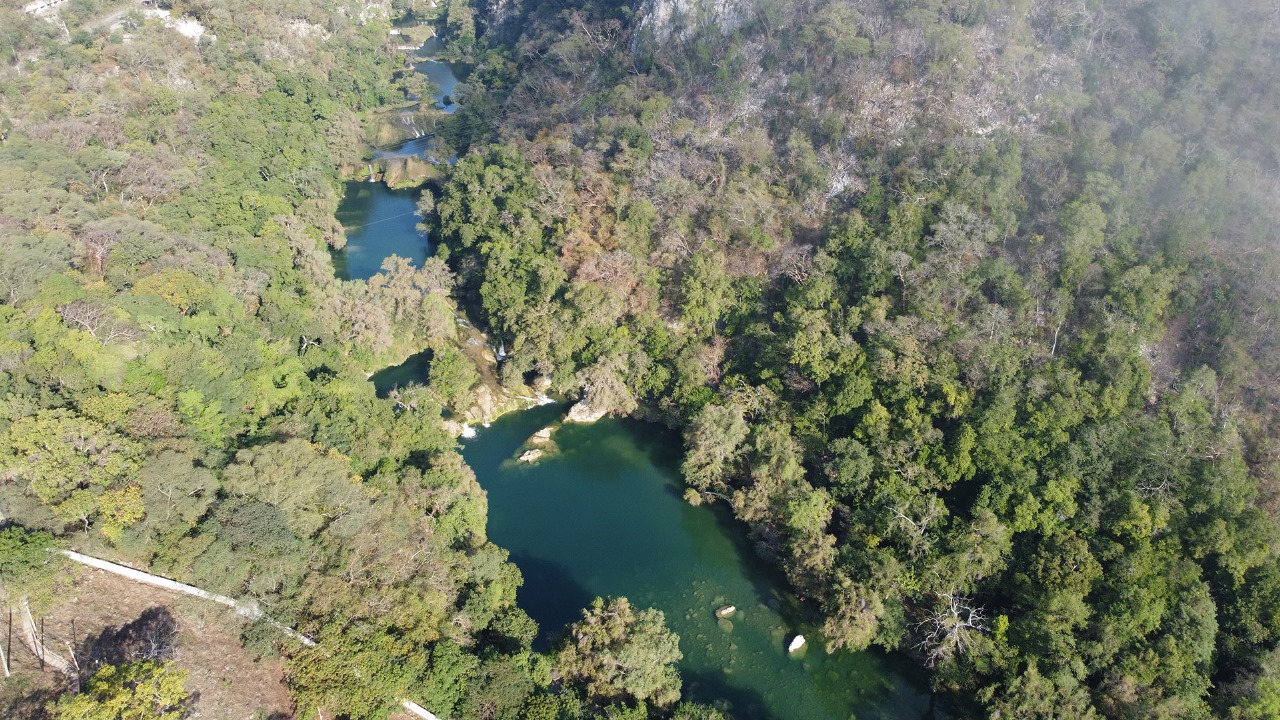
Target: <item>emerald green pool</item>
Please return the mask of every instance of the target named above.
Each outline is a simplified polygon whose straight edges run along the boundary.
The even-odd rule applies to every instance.
[[[542,649],[597,596],[626,596],[636,605],[663,610],[669,627],[680,635],[685,698],[703,702],[727,700],[735,720],[801,720],[945,717],[921,677],[904,660],[875,653],[824,653],[817,631],[799,624],[783,580],[754,556],[743,533],[722,508],[692,507],[682,500],[678,469],[681,438],[657,426],[618,420],[560,427],[552,437],[558,449],[533,465],[516,463],[513,458],[532,434],[561,418],[563,408],[549,405],[506,416],[464,444],[463,453],[489,496],[489,539],[510,551],[526,580],[517,601],[543,628],[538,642]],[[797,632],[803,632],[811,644],[797,656],[789,656],[785,646]],[[729,621],[716,620],[715,609],[730,603],[740,609]]]

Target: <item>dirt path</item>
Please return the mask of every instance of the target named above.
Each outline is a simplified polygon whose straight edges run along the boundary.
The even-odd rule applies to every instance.
[[[21,602],[23,638],[24,643],[32,653],[44,663],[67,675],[73,675],[75,671],[72,665],[57,653],[51,651],[44,645],[38,632],[27,599],[23,598]]]
[[[94,569],[138,584],[209,601],[234,609],[237,615],[253,620],[264,619],[282,632],[309,647],[315,647],[316,643],[309,638],[269,618],[264,618],[255,605],[251,605],[189,585],[151,574],[98,558],[63,549],[60,553],[73,561]],[[441,720],[413,700],[401,699],[403,709],[424,720]],[[69,674],[73,672],[69,663],[44,650],[45,660]],[[29,609],[24,600],[25,620],[34,648],[40,648]],[[55,657],[60,665],[53,662]]]
[[[44,621],[45,645],[61,649],[65,660],[67,643],[74,645],[79,662],[89,669],[94,661],[83,648],[119,632],[148,614],[166,613],[173,619],[166,638],[171,643],[170,658],[189,673],[187,688],[194,698],[192,720],[252,720],[269,717],[281,720],[292,717],[292,701],[283,682],[283,672],[279,661],[257,662],[242,648],[239,635],[245,620],[224,606],[182,596],[89,567],[76,567],[68,573],[67,587],[61,588],[56,603],[45,611],[33,610],[34,622]],[[13,671],[23,682],[0,683],[0,717],[7,717],[6,710],[13,709],[19,718],[26,703],[44,703],[69,689],[63,675],[41,671],[37,657],[19,646],[22,609],[17,610],[14,618]],[[33,698],[25,702],[14,697]]]

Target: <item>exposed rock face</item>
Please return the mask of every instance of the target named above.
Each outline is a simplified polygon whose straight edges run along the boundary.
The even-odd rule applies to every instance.
[[[525,12],[525,0],[489,0],[484,6],[483,21],[486,35],[492,40],[507,42],[515,39],[519,33],[521,21]]]
[[[532,436],[528,442],[532,445],[546,445],[550,443],[551,436],[554,428],[549,426],[539,431]]]
[[[607,410],[594,408],[584,400],[575,403],[571,408],[566,418],[566,422],[592,423],[598,421],[607,414]]]
[[[436,169],[430,164],[416,157],[405,157],[384,160],[386,168],[382,179],[390,188],[419,186],[424,180],[436,174]]]
[[[753,0],[641,0],[637,8],[642,17],[639,37],[651,33],[654,40],[662,44],[673,39],[685,41],[701,30],[716,25],[721,31],[730,31],[742,24],[748,15]]]
[[[530,449],[525,452],[518,458],[518,462],[525,463],[532,463],[538,461],[544,455],[544,451],[540,449]]]
[[[468,412],[468,416],[475,415],[475,419],[480,421],[487,422],[492,417],[498,415],[499,403],[491,388],[483,384],[476,389],[475,397],[475,401],[472,409]]]

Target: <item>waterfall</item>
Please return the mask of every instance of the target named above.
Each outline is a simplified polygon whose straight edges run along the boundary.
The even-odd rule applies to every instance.
[[[376,181],[374,171],[371,162],[368,167],[369,169],[369,179],[368,181],[372,183]]]
[[[463,424],[461,433],[461,437],[467,439],[471,439],[477,437],[477,432],[475,428],[468,424]]]

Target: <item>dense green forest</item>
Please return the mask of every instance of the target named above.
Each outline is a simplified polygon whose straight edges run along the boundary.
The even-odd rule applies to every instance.
[[[820,623],[830,649],[893,648],[928,668],[936,689],[986,717],[1268,718],[1280,715],[1280,147],[1280,15],[1268,1],[760,0],[677,4],[592,1],[171,3],[214,36],[193,40],[136,11],[104,24],[115,3],[71,0],[51,23],[8,0],[0,9],[0,522],[0,582],[7,604],[49,602],[64,572],[44,549],[70,545],[239,598],[318,641],[307,649],[261,621],[244,629],[243,644],[264,661],[283,656],[297,717],[385,718],[406,697],[450,718],[723,718],[724,711],[680,702],[679,651],[660,614],[615,598],[598,600],[549,655],[530,650],[537,627],[514,603],[520,572],[485,536],[485,499],[440,417],[475,377],[443,370],[424,398],[378,398],[365,374],[425,347],[456,366],[454,309],[461,309],[511,351],[499,373],[513,387],[542,375],[562,395],[683,429],[688,501],[727,503]],[[406,12],[433,13],[451,51],[478,61],[457,112],[438,127],[461,158],[419,203],[441,246],[422,268],[394,262],[368,282],[335,280],[328,249],[344,241],[335,217],[342,169],[364,163],[379,115],[422,89],[393,48],[389,23]],[[31,717],[102,718],[145,695],[151,717],[182,717],[182,667],[156,659],[99,670]]]

